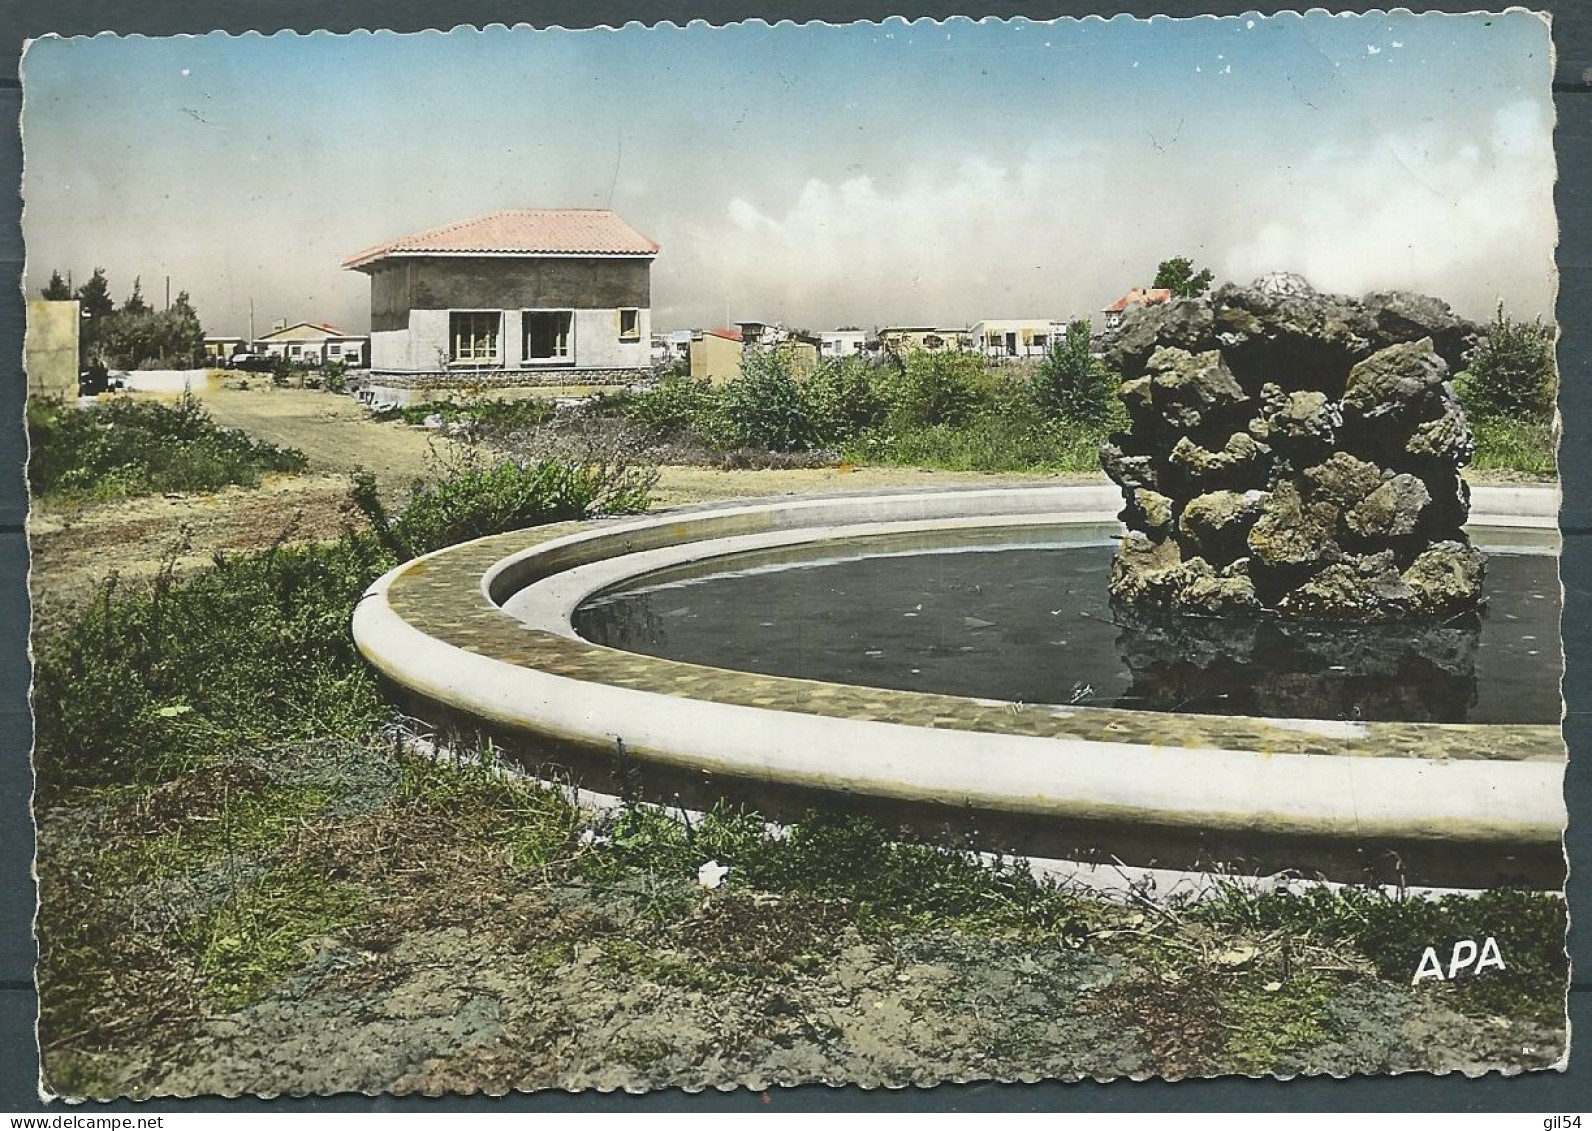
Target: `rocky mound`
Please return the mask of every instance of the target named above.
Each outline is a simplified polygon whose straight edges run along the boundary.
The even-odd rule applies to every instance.
[[[1124,490],[1127,533],[1114,560],[1109,584],[1114,599],[1136,607],[1202,615],[1262,614],[1291,619],[1374,621],[1444,617],[1478,606],[1485,562],[1463,532],[1470,499],[1460,473],[1474,451],[1463,413],[1448,380],[1477,340],[1478,330],[1436,299],[1399,292],[1375,293],[1360,299],[1316,293],[1298,276],[1271,276],[1248,287],[1223,286],[1208,297],[1135,310],[1108,343],[1105,359],[1125,377],[1120,391],[1131,425],[1101,447],[1101,467]]]

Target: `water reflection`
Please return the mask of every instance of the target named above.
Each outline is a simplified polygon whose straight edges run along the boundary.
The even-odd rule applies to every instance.
[[[1131,679],[1123,704],[1153,710],[1357,720],[1459,723],[1468,721],[1478,701],[1477,663],[1483,623],[1478,615],[1439,625],[1330,626],[1153,615],[1117,608],[1117,647]]]
[[[726,557],[635,579],[582,604],[573,620],[578,633],[599,644],[693,663],[798,678],[1041,704],[1081,704],[1151,710],[1342,720],[1550,724],[1560,718],[1557,559],[1544,553],[1492,553],[1483,615],[1438,625],[1347,626],[1172,618],[1112,607],[1104,583],[1112,548],[1107,545],[1027,545],[791,562]]]

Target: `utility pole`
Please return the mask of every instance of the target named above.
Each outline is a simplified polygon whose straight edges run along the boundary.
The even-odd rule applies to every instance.
[[[249,299],[249,349],[252,351],[254,347],[255,331],[254,303],[251,295]]]
[[[171,306],[170,275],[166,273],[165,280],[165,310],[169,311]]]

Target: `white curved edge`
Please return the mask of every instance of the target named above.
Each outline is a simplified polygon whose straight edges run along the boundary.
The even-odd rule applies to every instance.
[[[501,604],[507,614],[531,627],[573,639],[582,639],[571,624],[578,607],[599,591],[669,567],[757,551],[817,544],[833,538],[865,538],[972,530],[1011,530],[1015,541],[1023,527],[1056,526],[1052,515],[1009,516],[852,523],[832,526],[806,526],[752,534],[679,543],[653,549],[616,555],[564,570],[526,585]],[[1114,517],[1087,516],[1067,522],[1082,528],[1115,524]],[[864,551],[856,550],[847,556],[863,556]]]
[[[537,544],[495,563],[482,579],[482,591],[490,593],[496,577],[526,559],[589,541],[622,540],[627,535],[664,527],[689,528],[692,524],[740,517],[767,519],[769,531],[861,524],[1048,515],[1067,524],[1115,523],[1122,506],[1120,491],[1110,484],[1068,484],[1038,487],[1014,486],[935,492],[833,496],[730,505],[703,510],[658,513],[608,523]]]
[[[537,544],[495,563],[482,579],[482,590],[490,593],[495,577],[528,558],[584,542],[614,538],[666,526],[686,527],[699,520],[762,516],[769,520],[771,531],[868,523],[919,522],[980,518],[1044,516],[1070,524],[1115,523],[1123,503],[1120,490],[1110,483],[1004,486],[966,490],[868,495],[848,495],[736,504],[704,510],[656,513],[608,523]],[[1485,485],[1472,488],[1470,525],[1508,527],[1533,530],[1557,529],[1560,498],[1558,486]]]
[[[1559,843],[1565,821],[1561,762],[1447,761],[1244,752],[959,731],[715,703],[582,681],[504,663],[445,644],[408,624],[386,602],[390,573],[374,585],[357,608],[352,629],[360,651],[378,670],[408,689],[494,724],[601,748],[622,739],[629,753],[686,768],[907,801],[927,801],[1033,815],[1142,819],[1187,826],[1357,837],[1377,835]]]

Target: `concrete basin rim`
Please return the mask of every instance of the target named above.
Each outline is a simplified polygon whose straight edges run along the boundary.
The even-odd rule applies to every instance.
[[[629,754],[694,769],[893,799],[979,807],[1029,816],[1135,818],[1177,826],[1337,837],[1395,835],[1488,842],[1556,842],[1564,829],[1563,763],[1367,758],[1093,741],[1086,739],[954,730],[690,699],[572,678],[475,654],[422,632],[381,603],[365,602],[355,611],[354,632],[359,648],[379,670],[428,699],[495,725],[607,749],[622,739]]]
[[[945,729],[895,721],[846,718],[703,700],[577,679],[475,654],[409,624],[387,600],[392,584],[420,561],[436,564],[466,547],[506,538],[500,535],[443,549],[399,566],[374,583],[356,609],[353,628],[359,649],[386,677],[440,703],[527,730],[604,744],[616,736],[615,720],[649,717],[662,729],[652,739],[636,738],[637,750],[664,760],[772,780],[890,796],[963,797],[1007,811],[1061,815],[1122,801],[1099,783],[1080,792],[1078,787],[1098,744],[1089,739]],[[1487,840],[1506,834],[1536,842],[1558,837],[1563,826],[1562,761],[1437,761],[1407,757],[1341,758],[1331,755],[1113,743],[1110,756],[1153,759],[1157,772],[1144,775],[1128,808],[1171,818],[1186,809],[1169,783],[1196,784],[1213,774],[1249,806],[1225,804],[1184,818],[1231,823],[1301,822],[1326,835],[1351,835],[1373,827],[1420,832],[1453,825],[1456,833]],[[487,579],[510,563],[594,539],[615,539],[664,526],[687,526],[727,514],[817,517],[835,506],[863,511],[902,500],[911,508],[937,495],[921,492],[908,495],[821,497],[611,520],[507,555],[485,571],[473,599],[484,601]],[[1022,485],[1023,514],[965,514],[960,524],[1087,524],[1101,521],[1101,501],[1117,499],[1115,489],[1089,484],[1044,488]],[[1332,810],[1331,794],[1292,800],[1297,812],[1278,811],[1279,795],[1244,787],[1244,782],[1281,781],[1320,763],[1336,763],[1299,774],[1319,791],[1324,773],[1362,803],[1368,794],[1400,799],[1383,821],[1357,809],[1351,822],[1320,811],[1312,820],[1309,808]],[[802,766],[813,745],[770,759],[770,744],[782,747],[793,734],[810,735],[805,741],[879,754],[887,770],[860,781],[856,765]],[[1506,488],[1528,504],[1516,524],[1482,504],[1477,523],[1540,530],[1557,490]],[[992,788],[988,753],[996,748],[1017,755],[1007,789]],[[937,782],[915,781],[916,751],[926,744],[943,751]],[[1012,488],[954,492],[957,501],[996,501]],[[524,704],[579,703],[560,721]],[[731,745],[708,759],[693,754],[707,734]],[[808,528],[797,522],[777,535],[799,542]],[[1330,722],[1297,719],[1298,725],[1336,734]],[[1200,772],[1168,775],[1167,766],[1178,759]],[[896,519],[890,525],[944,524],[947,519]],[[945,777],[947,762],[959,762],[963,781]],[[1056,757],[1065,752],[1069,775],[1056,773]],[[723,539],[692,541],[699,551]]]

